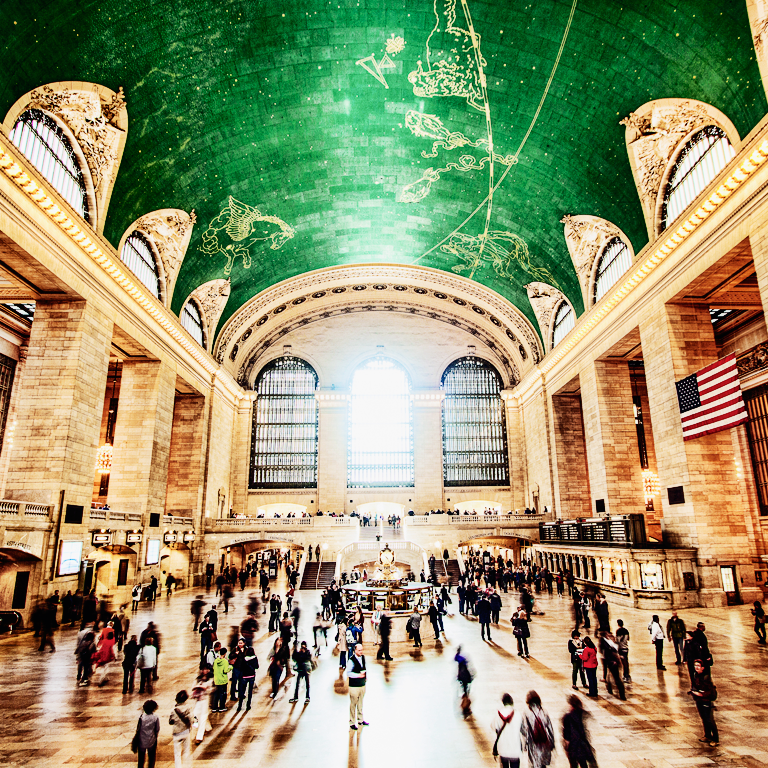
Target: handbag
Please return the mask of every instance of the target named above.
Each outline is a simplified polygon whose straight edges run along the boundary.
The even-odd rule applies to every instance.
[[[140,670],[145,668],[146,663],[143,652],[143,647],[137,656],[136,663],[136,668]]]
[[[503,724],[501,728],[498,732],[492,748],[492,753],[495,758],[499,756],[498,747],[498,743],[501,735],[507,724],[511,721],[514,716],[514,709],[510,715],[508,720],[504,719],[500,714]]]
[[[131,749],[133,753],[137,753],[139,748],[139,737],[141,722],[141,715],[138,720],[136,731],[131,742]]]

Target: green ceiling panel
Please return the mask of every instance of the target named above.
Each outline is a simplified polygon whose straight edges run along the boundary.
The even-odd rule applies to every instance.
[[[480,42],[474,47],[461,0],[252,2],[241,0],[198,0],[194,3],[102,0],[27,2],[8,0],[0,5],[5,42],[0,49],[0,109],[4,113],[21,94],[50,81],[84,80],[126,90],[130,131],[104,234],[116,245],[129,223],[148,211],[168,207],[196,210],[198,222],[175,289],[174,310],[201,283],[230,274],[233,289],[221,323],[258,292],[293,275],[331,265],[378,262],[419,264],[471,277],[506,296],[536,323],[523,285],[535,279],[557,284],[582,312],[580,289],[563,240],[561,218],[565,213],[601,215],[623,229],[638,252],[648,240],[618,120],[648,100],[667,97],[696,98],[723,110],[744,137],[768,110],[752,46],[745,3],[692,0],[679,4],[655,0],[628,5],[594,0],[521,2],[468,0],[467,7]],[[537,114],[574,6],[572,21],[557,69]],[[479,87],[479,68],[486,75],[486,93]],[[495,187],[489,212],[491,165]],[[493,164],[488,142],[489,127],[493,138]]]

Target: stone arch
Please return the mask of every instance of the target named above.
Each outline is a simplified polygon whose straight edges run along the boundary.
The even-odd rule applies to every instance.
[[[721,128],[737,151],[741,142],[738,132],[728,117],[711,105],[691,99],[668,98],[650,101],[643,105],[619,122],[625,126],[625,137],[629,160],[640,199],[650,240],[654,241],[661,231],[661,211],[663,190],[677,156],[693,133],[708,125],[715,125]]]
[[[4,126],[9,132],[20,115],[28,109],[39,109],[49,114],[65,129],[81,165],[86,182],[89,207],[92,212],[92,226],[100,234],[103,230],[109,203],[127,138],[128,121],[122,87],[117,93],[99,84],[75,81],[49,83],[27,93],[16,101],[5,116]]]

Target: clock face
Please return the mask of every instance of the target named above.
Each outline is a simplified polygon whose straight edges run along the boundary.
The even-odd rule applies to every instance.
[[[394,558],[393,553],[388,550],[383,550],[380,554],[380,559],[383,564],[388,565],[392,563]]]

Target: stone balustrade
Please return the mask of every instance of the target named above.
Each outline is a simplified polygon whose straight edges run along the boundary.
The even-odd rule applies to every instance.
[[[89,511],[89,516],[91,520],[101,520],[113,522],[123,522],[135,524],[141,524],[142,520],[142,513],[136,513],[124,512],[108,509],[101,509],[91,508]],[[192,524],[190,519],[190,525]]]
[[[163,515],[163,525],[193,526],[194,522],[193,518],[189,517],[174,516],[168,515]]]
[[[261,518],[251,517],[206,519],[206,526],[217,530],[240,529],[244,528],[253,530],[274,529],[304,529],[308,527],[315,528],[354,528],[359,526],[358,518],[346,516],[345,517],[315,516],[313,517],[276,518]]]
[[[474,527],[524,526],[529,527],[538,527],[538,523],[548,521],[551,516],[543,514],[528,514],[486,515],[453,515],[438,514],[434,515],[422,515],[403,518],[403,526],[427,526],[464,525]]]
[[[49,521],[52,519],[53,505],[46,505],[10,500],[0,500],[0,518],[22,519],[22,518]]]

